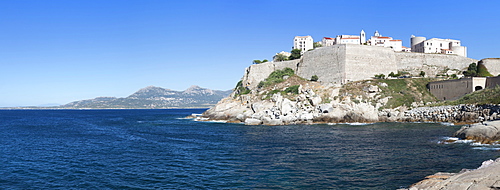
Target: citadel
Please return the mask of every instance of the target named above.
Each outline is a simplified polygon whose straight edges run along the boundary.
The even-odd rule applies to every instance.
[[[449,54],[453,54],[467,57],[467,50],[465,46],[461,46],[461,42],[459,40],[434,38],[428,39],[424,37],[419,37],[412,35],[410,40],[412,44],[410,48],[402,46],[402,40],[394,39],[391,37],[383,36],[377,31],[375,31],[374,35],[367,39],[364,30],[361,30],[360,35],[338,35],[334,38],[328,37],[324,37],[319,43],[324,47],[340,44],[348,44],[361,45],[378,46],[390,48],[397,52],[411,52],[428,53]],[[293,49],[299,49],[304,52],[314,48],[312,36],[296,36],[294,39],[294,44]]]
[[[339,35],[334,38],[324,37],[319,43],[321,47],[314,47],[314,43],[312,36],[296,36],[293,40],[293,49],[300,49],[302,54],[300,59],[284,61],[276,61],[252,65],[246,69],[243,79],[244,86],[250,89],[254,88],[271,73],[276,70],[288,67],[294,69],[295,73],[303,78],[309,79],[314,75],[318,76],[320,83],[327,85],[342,85],[350,82],[371,79],[376,75],[402,72],[412,76],[417,76],[423,71],[427,77],[458,75],[472,63],[480,62],[488,68],[489,72],[495,76],[500,75],[500,59],[488,59],[478,60],[467,57],[467,48],[461,45],[461,40],[418,37],[411,35],[411,47],[404,47],[401,40],[383,36],[377,31],[368,39],[363,29],[359,35]],[[289,52],[280,52],[275,55],[282,54],[289,56]]]

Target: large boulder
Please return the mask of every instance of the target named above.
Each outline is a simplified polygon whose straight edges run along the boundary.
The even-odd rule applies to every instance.
[[[475,140],[482,143],[492,143],[492,142],[500,140],[500,120],[496,120],[498,121],[492,121],[474,124],[473,124],[469,126],[465,126],[455,133],[455,136],[459,138],[466,139]]]
[[[473,170],[463,170],[459,173],[439,173],[429,176],[427,176],[425,180],[419,182],[411,186],[408,190],[459,190],[463,189],[474,190],[481,190],[500,189],[500,157],[494,161],[493,160],[483,161],[482,166],[477,169]]]
[[[245,125],[261,125],[262,123],[262,121],[258,119],[248,118],[246,119],[245,120]]]

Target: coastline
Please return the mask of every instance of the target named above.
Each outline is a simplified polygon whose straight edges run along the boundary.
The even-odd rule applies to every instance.
[[[455,190],[466,189],[470,190],[495,189],[500,189],[500,157],[495,160],[491,160],[484,161],[480,167],[476,169],[463,169],[458,173],[449,173],[439,172],[433,175],[426,176],[424,180],[418,182],[405,189],[398,189],[401,190]]]

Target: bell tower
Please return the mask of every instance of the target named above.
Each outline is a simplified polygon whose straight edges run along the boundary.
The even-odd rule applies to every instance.
[[[360,44],[362,44],[362,45],[366,43],[366,35],[363,29],[360,33]]]

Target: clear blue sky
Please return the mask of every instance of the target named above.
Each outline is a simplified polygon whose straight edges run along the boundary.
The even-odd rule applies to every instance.
[[[383,35],[403,40],[403,45],[408,46],[411,34],[419,36],[458,39],[467,47],[469,57],[479,59],[500,56],[499,40],[500,28],[500,1],[481,0],[473,1],[357,1],[284,1],[280,0],[226,1],[212,1],[127,0],[1,0],[0,5],[0,107],[63,104],[73,101],[103,96],[126,97],[141,88],[151,85],[182,91],[192,85],[221,90],[231,89],[244,74],[244,70],[255,59],[271,59],[274,54],[281,51],[290,51],[293,37],[299,35],[310,35],[317,41],[326,36],[335,36],[341,34],[358,34],[362,28],[370,37],[376,29]]]

